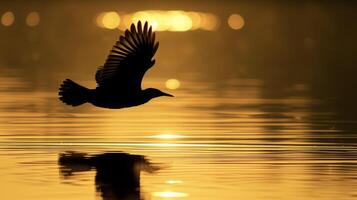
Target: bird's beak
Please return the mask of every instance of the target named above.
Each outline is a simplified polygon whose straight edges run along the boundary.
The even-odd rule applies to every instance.
[[[163,96],[174,97],[173,95],[167,93],[163,93]]]

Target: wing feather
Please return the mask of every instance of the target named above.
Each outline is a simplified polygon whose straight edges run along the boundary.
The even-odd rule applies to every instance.
[[[120,36],[120,43],[116,45],[120,46],[118,47],[121,48],[120,45],[120,44],[124,46],[122,47],[124,47],[131,52],[135,52],[136,48],[135,50],[135,46],[131,46],[129,42],[128,44],[127,41],[125,38],[126,37]]]
[[[138,46],[140,45],[140,41],[139,41],[137,32],[136,31],[135,26],[133,23],[131,26],[131,36],[137,47]]]
[[[153,45],[155,42],[155,31],[152,35],[150,43],[150,45]]]
[[[152,53],[153,54],[155,54],[159,46],[159,42],[157,42],[154,47]]]
[[[143,26],[140,20],[135,27],[133,23],[129,29],[125,31],[123,35],[119,37],[119,39],[110,51],[110,53],[106,60],[104,65],[98,68],[96,75],[96,79],[99,88],[110,89],[115,89],[123,91],[130,91],[141,90],[141,84],[143,76],[148,69],[154,65],[155,61],[152,59],[158,49],[159,43],[155,41],[155,34],[152,30],[152,28],[146,21]]]
[[[142,33],[142,28],[141,21],[139,21],[137,27],[138,31],[138,35],[142,35],[143,31]]]
[[[149,44],[147,43],[148,41],[148,24],[149,23],[145,22],[144,27],[143,33],[144,31],[143,42],[145,44]]]
[[[124,56],[124,57],[128,55],[126,53],[116,49],[112,49],[111,52],[112,53],[115,55]]]
[[[148,33],[148,43],[151,44],[150,37],[151,39],[152,33],[152,27],[150,26]]]
[[[125,37],[124,38],[128,44],[132,47],[136,49],[136,45],[137,46],[134,42],[130,33],[127,29],[125,32]]]

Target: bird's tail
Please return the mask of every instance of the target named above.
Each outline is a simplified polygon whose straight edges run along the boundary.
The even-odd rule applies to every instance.
[[[63,102],[69,105],[74,106],[78,106],[85,103],[89,101],[91,93],[91,90],[80,85],[69,79],[65,79],[67,80],[64,80],[59,89],[59,99]]]

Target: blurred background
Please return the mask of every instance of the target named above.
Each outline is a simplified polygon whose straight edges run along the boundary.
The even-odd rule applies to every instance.
[[[59,176],[58,155],[65,151],[78,151],[101,154],[108,151],[120,151],[146,156],[154,163],[162,163],[166,166],[156,174],[144,174],[141,178],[141,191],[136,191],[134,199],[163,199],[167,198],[210,199],[355,199],[357,183],[357,96],[356,91],[357,37],[357,1],[341,0],[243,0],[171,1],[157,0],[153,1],[35,0],[0,0],[0,181],[1,187],[0,199],[95,199],[94,192],[98,199],[126,199],[109,197],[117,188],[101,191],[101,183],[94,180],[95,174],[92,168],[69,168],[68,176]],[[58,87],[66,77],[89,87],[95,87],[94,75],[98,67],[103,64],[113,45],[126,28],[139,20],[147,21],[154,27],[160,46],[155,56],[156,64],[147,73],[144,79],[143,87],[155,87],[174,94],[175,98],[161,98],[132,109],[112,110],[96,108],[88,104],[74,108],[62,104],[57,97]]]
[[[3,75],[5,70],[10,71],[29,82],[32,88],[41,86],[57,87],[61,79],[68,75],[73,78],[92,78],[98,66],[102,65],[113,44],[130,24],[140,19],[149,21],[158,32],[156,37],[160,42],[160,47],[156,57],[156,67],[151,69],[149,77],[167,77],[218,81],[233,78],[256,78],[262,80],[265,86],[275,88],[271,91],[283,96],[281,90],[291,87],[302,90],[310,90],[315,95],[323,98],[327,96],[334,101],[342,101],[340,105],[355,109],[352,102],[349,107],[344,103],[356,101],[354,89],[356,85],[355,76],[357,59],[355,55],[357,43],[355,22],[357,18],[355,10],[357,3],[353,1],[315,1],[311,0],[295,1],[188,1],[89,1],[23,1],[0,1],[0,37],[0,67]]]

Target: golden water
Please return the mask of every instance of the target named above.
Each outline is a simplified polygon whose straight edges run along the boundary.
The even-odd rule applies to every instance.
[[[158,98],[143,106],[120,110],[106,110],[87,105],[75,108],[68,107],[58,101],[56,89],[29,89],[27,83],[15,77],[3,77],[0,93],[0,199],[23,199],[32,200],[47,199],[86,200],[103,198],[95,189],[94,176],[96,171],[87,171],[79,172],[68,178],[61,176],[58,164],[58,154],[65,151],[77,151],[89,153],[101,153],[111,151],[121,151],[144,156],[163,168],[153,174],[142,172],[140,194],[142,199],[277,199],[357,199],[357,146],[352,141],[356,141],[357,122],[341,120],[328,110],[316,109],[325,102],[309,96],[307,92],[303,92],[304,86],[292,87],[285,97],[270,97],[264,90],[264,82],[255,79],[231,80],[219,83],[181,80],[181,88],[170,91],[176,98]],[[163,89],[165,80],[156,80],[145,83]]]

